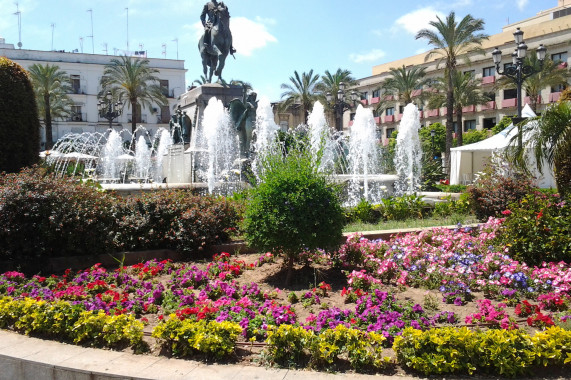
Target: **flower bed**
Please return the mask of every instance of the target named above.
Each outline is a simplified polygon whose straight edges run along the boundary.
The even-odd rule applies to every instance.
[[[399,366],[427,373],[438,373],[431,364],[414,364],[411,357],[420,355],[403,344],[418,338],[441,341],[438,326],[464,324],[477,325],[511,334],[534,354],[522,367],[541,365],[564,365],[569,343],[565,340],[560,345],[561,361],[539,361],[557,334],[548,335],[536,343],[533,331],[568,323],[571,285],[571,267],[563,262],[531,267],[512,259],[503,247],[494,247],[493,243],[502,219],[491,219],[478,229],[438,229],[396,237],[388,241],[368,241],[355,234],[337,251],[301,255],[321,271],[330,270],[340,279],[335,284],[313,278],[311,287],[286,292],[269,284],[271,275],[280,270],[273,254],[232,256],[226,253],[215,255],[209,263],[175,263],[155,260],[111,271],[99,265],[77,272],[67,271],[62,275],[27,277],[17,271],[0,274],[0,327],[85,344],[114,347],[130,346],[140,352],[152,334],[162,348],[178,356],[196,356],[209,360],[236,357],[236,345],[251,344],[265,347],[262,356],[265,363],[331,369],[382,370],[395,361],[387,358],[394,341]],[[475,371],[518,376],[519,369],[505,370],[493,363],[497,360],[490,356],[474,364],[450,364],[448,372],[470,373]],[[491,348],[504,346],[508,335],[474,335],[455,328],[442,333],[459,340],[458,334],[465,334],[473,342],[486,341]],[[431,348],[422,347],[427,356],[434,355]],[[143,327],[148,334],[143,338]],[[538,344],[546,346],[539,351]]]

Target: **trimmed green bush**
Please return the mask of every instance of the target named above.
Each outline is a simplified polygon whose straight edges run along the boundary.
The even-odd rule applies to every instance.
[[[0,244],[0,261],[12,261],[29,270],[39,270],[49,257],[99,254],[114,251],[113,237],[116,226],[115,219],[117,209],[115,199],[92,188],[78,183],[68,178],[58,178],[37,167],[33,167],[16,174],[0,176]]]
[[[244,218],[244,231],[247,241],[252,245],[263,250],[273,250],[284,253],[288,258],[289,273],[287,283],[289,280],[293,263],[299,253],[307,249],[326,248],[338,245],[341,240],[344,218],[337,189],[331,184],[323,174],[319,173],[311,154],[300,149],[291,149],[288,155],[284,157],[281,153],[269,155],[264,160],[260,183],[252,189]]]
[[[20,65],[4,57],[0,57],[0,140],[3,144],[0,154],[0,172],[4,171],[11,173],[17,172],[24,167],[32,165],[39,161],[40,135],[40,125],[37,107],[32,86],[27,73]]]

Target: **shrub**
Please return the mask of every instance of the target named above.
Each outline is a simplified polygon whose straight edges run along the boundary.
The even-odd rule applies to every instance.
[[[39,161],[40,131],[40,125],[37,107],[32,86],[27,73],[21,66],[6,58],[0,56],[0,136],[3,143],[0,158],[0,172],[4,171],[13,173],[18,171],[24,167],[29,166]]]
[[[428,204],[421,199],[424,197],[414,194],[409,195],[405,195],[398,197],[383,198],[380,203],[376,208],[385,220],[403,220],[411,218],[422,218],[424,213],[428,208]]]
[[[505,218],[497,238],[498,242],[508,247],[511,256],[515,259],[525,262],[529,265],[539,265],[544,261],[548,262],[571,261],[571,209],[570,198],[562,199],[557,195],[546,195],[539,192],[534,192],[526,196],[519,202],[515,202],[510,205],[508,210],[504,212]]]
[[[220,322],[212,321],[208,322],[203,319],[195,322],[187,319],[179,319],[176,315],[172,315],[167,319],[162,321],[153,329],[152,336],[156,338],[169,348],[174,355],[183,357],[190,356],[194,354],[202,354],[209,358],[223,358],[228,356],[234,352],[238,336],[242,333],[242,328],[237,323],[226,321]]]
[[[119,249],[126,250],[167,248],[187,252],[202,250],[208,245],[226,240],[230,230],[237,226],[238,214],[232,203],[220,198],[209,196],[196,196],[187,191],[166,190],[144,194],[137,198],[130,198],[126,200],[121,213],[116,240]]]
[[[47,259],[56,256],[89,255],[113,251],[113,233],[115,226],[115,212],[117,211],[115,201],[109,196],[69,179],[58,178],[47,174],[41,169],[34,167],[15,174],[0,176],[0,223],[2,227],[0,231],[0,260],[14,260],[17,264],[30,269],[40,269]]]
[[[311,154],[301,149],[292,149],[285,158],[281,153],[268,155],[263,161],[260,182],[251,192],[244,218],[244,231],[246,239],[251,245],[263,250],[276,250],[285,253],[288,258],[288,275],[286,282],[290,280],[294,261],[303,250],[312,250],[318,248],[326,248],[337,245],[340,241],[344,218],[337,190],[317,168]]]
[[[515,171],[504,163],[499,163],[498,158],[492,158],[492,164],[486,168],[485,172],[479,177],[473,185],[468,187],[468,192],[470,195],[470,202],[473,208],[473,211],[477,218],[483,221],[488,219],[489,216],[501,216],[501,212],[507,209],[510,203],[517,202],[534,189],[534,183],[531,178],[520,172]]]

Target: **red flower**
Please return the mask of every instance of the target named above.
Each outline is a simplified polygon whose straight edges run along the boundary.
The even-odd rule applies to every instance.
[[[536,219],[537,217],[538,221],[543,215],[542,209],[537,215]]]

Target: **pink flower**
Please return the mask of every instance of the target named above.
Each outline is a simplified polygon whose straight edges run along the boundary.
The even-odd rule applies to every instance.
[[[501,212],[503,215],[509,215],[513,213],[508,209],[505,210]]]

